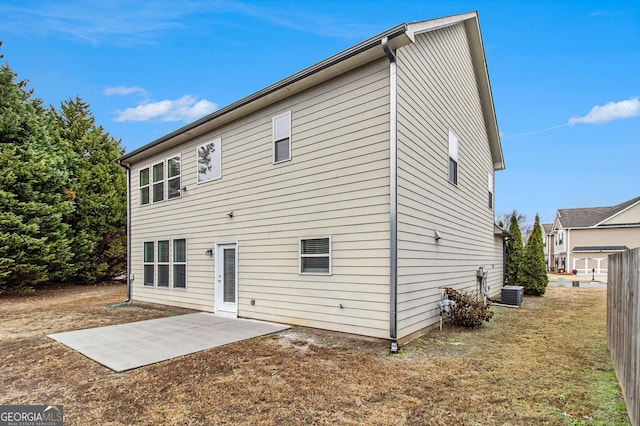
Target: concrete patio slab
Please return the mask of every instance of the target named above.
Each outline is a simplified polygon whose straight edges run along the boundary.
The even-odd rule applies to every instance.
[[[117,372],[128,370],[223,345],[285,330],[290,327],[286,325],[252,320],[222,317],[207,313],[195,313],[117,325],[52,334],[47,336],[77,351],[99,363]]]

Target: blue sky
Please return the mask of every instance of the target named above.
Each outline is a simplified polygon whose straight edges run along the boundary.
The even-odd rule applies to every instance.
[[[496,173],[496,215],[517,209],[532,218],[539,211],[542,221],[551,223],[558,208],[613,205],[640,195],[640,1],[296,1],[54,1],[0,1],[0,52],[20,79],[26,79],[45,104],[59,105],[63,100],[77,96],[89,103],[98,123],[130,151],[184,125],[397,24],[478,10],[507,170]]]

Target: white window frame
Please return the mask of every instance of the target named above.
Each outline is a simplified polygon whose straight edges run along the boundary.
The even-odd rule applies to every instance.
[[[165,161],[161,159],[161,161],[151,164],[150,168],[151,176],[150,175],[151,181],[151,200],[153,204],[165,201],[166,197],[165,196],[165,186],[166,182],[165,165]],[[162,199],[158,200],[155,199],[155,192],[156,194],[155,188],[157,184],[162,184]],[[160,164],[160,170],[162,170],[162,179],[157,181],[155,179],[154,168]]]
[[[155,285],[158,289],[159,288],[167,289],[171,287],[171,253],[172,239],[158,239],[156,242],[156,259],[155,257],[156,273],[157,277]],[[160,243],[167,241],[167,261],[160,261]],[[167,280],[166,285],[160,285],[160,275],[159,271],[161,266],[167,266]]]
[[[151,204],[152,196],[150,187],[151,181],[151,170],[149,166],[142,168],[138,170],[138,175],[139,197],[139,206],[145,206]],[[147,184],[142,186],[141,182],[141,174],[145,169],[147,172]],[[143,203],[142,193],[146,188],[147,194],[147,202]]]
[[[171,288],[178,290],[183,290],[183,291],[187,289],[187,261],[188,245],[187,238],[173,238],[170,243],[171,255],[170,279],[171,283]],[[175,287],[175,265],[184,265],[184,287]],[[184,240],[185,254],[183,262],[179,262],[175,260],[175,241]]]
[[[188,282],[187,271],[188,239],[185,237],[178,237],[174,238],[160,238],[153,240],[149,240],[143,241],[143,286],[146,288],[156,288],[165,290],[174,289],[182,291],[186,291]],[[184,287],[175,287],[175,265],[184,265],[185,275]],[[184,240],[185,244],[185,257],[183,262],[179,262],[175,260],[175,241]],[[168,245],[169,257],[167,262],[160,262],[159,249],[159,243],[163,241],[168,241]],[[168,266],[168,285],[164,286],[159,285],[159,266]],[[145,260],[144,253],[145,244],[152,244],[152,250],[153,260],[149,262]],[[147,284],[145,278],[145,272],[146,266],[153,266],[153,280],[152,284]]]
[[[458,187],[459,169],[459,140],[456,134],[450,129],[449,130],[448,149],[449,153],[448,162],[448,178],[449,182]],[[453,164],[453,175],[452,172],[452,162]]]
[[[287,112],[277,115],[272,118],[272,148],[273,152],[272,156],[273,164],[277,164],[292,160],[292,143],[291,130],[292,126],[291,119],[291,110],[287,111]],[[288,139],[288,158],[284,159],[276,160],[276,144],[281,141],[286,140],[284,139]],[[286,116],[288,120],[288,132],[286,136],[282,135],[276,135],[276,121]]]
[[[298,273],[301,275],[320,275],[327,276],[332,275],[332,237],[329,235],[322,235],[324,236],[301,237],[299,238],[298,251],[299,264],[298,269]],[[314,240],[317,239],[328,239],[328,254],[302,254],[303,241],[308,240]],[[303,258],[310,258],[313,257],[328,257],[328,272],[311,272],[303,271]]]
[[[181,175],[182,167],[181,154],[177,154],[173,156],[166,159],[166,199],[169,200],[177,199],[182,197],[181,183]],[[169,176],[170,166],[171,161],[177,159],[178,165],[178,174],[174,176]],[[177,195],[171,196],[170,187],[170,181],[174,180],[178,180],[178,184]]]
[[[494,195],[494,174],[491,170],[488,173],[488,206],[492,211],[495,204],[493,199]]]
[[[155,287],[156,283],[156,275],[155,266],[156,254],[155,249],[156,251],[156,245],[155,241],[143,241],[143,251],[142,255],[143,259],[143,287]],[[145,248],[146,244],[151,244],[152,246],[151,253],[154,259],[150,262],[148,262],[145,257]],[[151,284],[147,284],[146,275],[146,266],[152,266],[153,274],[153,279]]]
[[[206,143],[199,145],[196,149],[196,168],[197,184],[199,184],[221,179],[222,175],[222,150],[221,137],[207,141]],[[214,152],[218,151],[218,155],[211,158],[212,162],[215,163],[217,158],[217,166],[218,174],[211,177],[207,179],[201,180],[201,177],[199,169],[200,165],[200,149],[204,147],[213,144],[214,148]]]

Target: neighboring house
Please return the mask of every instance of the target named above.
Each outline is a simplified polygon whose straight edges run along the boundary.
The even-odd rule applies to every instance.
[[[606,276],[608,268],[608,255],[617,252],[622,251],[640,246],[640,196],[614,206],[604,207],[561,209],[557,211],[555,220],[546,237],[548,250],[546,254],[549,260],[550,270],[565,272],[577,271],[577,274],[601,276]]]
[[[130,243],[129,249],[130,295],[134,300],[186,307],[226,315],[314,327],[403,342],[439,321],[439,297],[446,285],[466,292],[478,289],[478,268],[486,270],[491,294],[499,293],[502,284],[502,234],[494,232],[494,171],[505,168],[477,15],[473,13],[399,25],[215,112],[172,133],[122,156],[118,161],[129,170]]]

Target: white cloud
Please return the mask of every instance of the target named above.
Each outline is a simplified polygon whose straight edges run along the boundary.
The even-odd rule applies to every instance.
[[[136,86],[126,87],[128,86],[117,86],[115,87],[109,87],[104,89],[104,94],[109,97],[114,95],[121,96],[125,96],[131,94],[138,93],[145,97],[149,95],[147,91],[143,88]]]
[[[573,125],[580,123],[593,124],[601,124],[616,120],[640,116],[640,101],[637,96],[630,99],[617,102],[609,102],[602,106],[598,105],[594,106],[588,114],[580,117],[575,116],[570,118],[568,124]]]
[[[218,105],[207,100],[196,100],[196,98],[190,95],[186,95],[176,100],[165,100],[154,102],[146,102],[137,106],[117,111],[116,122],[142,121],[158,120],[165,122],[173,122],[178,121],[191,122],[216,110]]]

